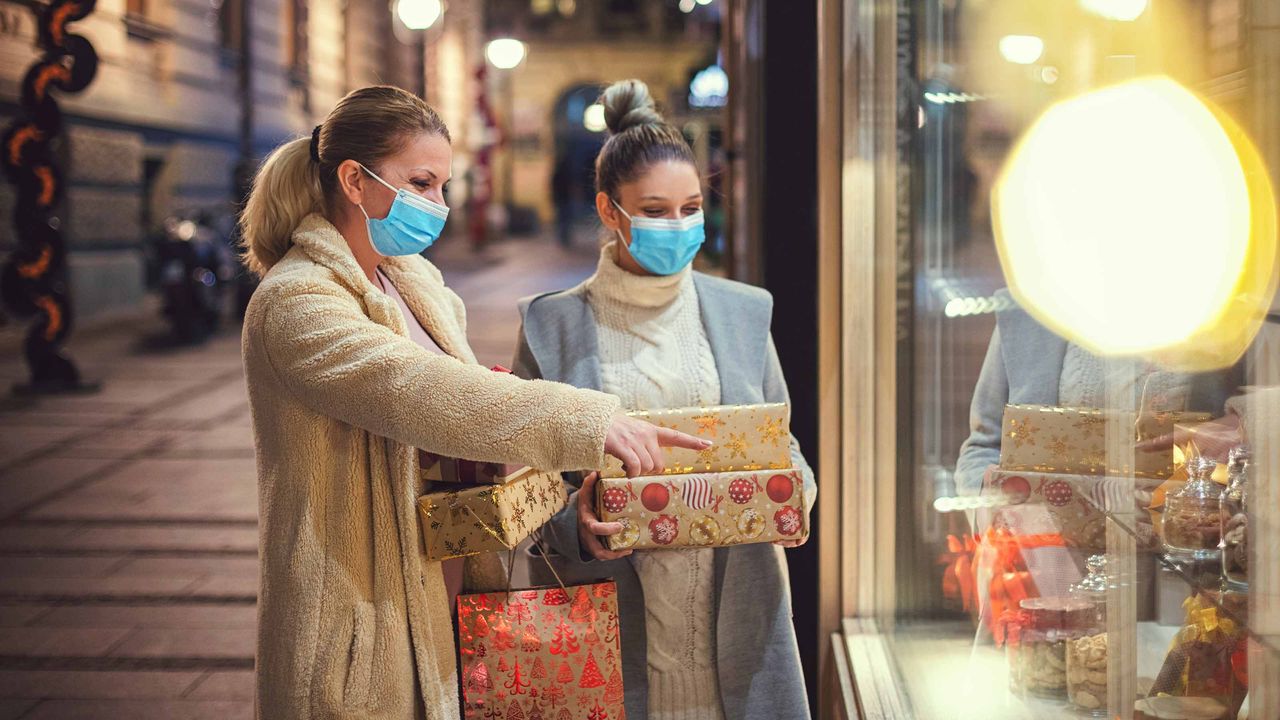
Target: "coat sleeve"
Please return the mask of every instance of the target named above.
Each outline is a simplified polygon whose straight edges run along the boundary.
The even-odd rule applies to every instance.
[[[570,494],[568,503],[540,528],[539,535],[543,542],[547,543],[553,551],[564,557],[586,562],[595,560],[583,552],[578,538],[577,505],[577,493],[582,481],[582,474],[575,472],[567,472],[562,475]],[[534,380],[541,378],[541,372],[530,347],[522,323],[517,340],[517,350],[512,364],[513,374],[523,379]]]
[[[605,436],[619,404],[615,397],[556,383],[522,380],[431,352],[367,318],[359,304],[342,287],[310,284],[279,287],[263,304],[261,340],[267,358],[280,383],[305,404],[316,411],[381,436],[441,455],[487,461],[524,464],[545,469],[574,469],[601,465]]]
[[[1003,410],[1009,399],[1009,381],[1003,358],[999,327],[993,334],[975,389],[970,411],[970,435],[962,445],[955,471],[955,493],[961,495],[976,495],[981,492],[983,479],[988,466],[998,464],[1000,456]],[[940,493],[940,497],[951,493]]]
[[[772,403],[786,403],[790,406],[790,397],[775,344],[770,333],[767,343],[767,352],[763,382],[764,401]],[[790,447],[793,466],[802,473],[806,510],[811,510],[817,496],[817,486],[813,471],[802,453],[800,446],[794,435],[790,435]]]

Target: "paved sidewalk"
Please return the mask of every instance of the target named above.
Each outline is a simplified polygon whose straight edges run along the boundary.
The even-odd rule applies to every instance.
[[[0,720],[11,718],[251,718],[257,572],[256,488],[250,419],[240,365],[238,328],[231,328],[199,348],[172,348],[154,339],[164,328],[151,316],[75,337],[71,350],[87,375],[103,379],[103,391],[93,396],[0,401]],[[475,257],[457,239],[441,246],[436,259],[469,308],[470,336],[482,363],[509,365],[516,328],[515,298],[575,283],[594,267],[594,250],[562,251],[548,241],[510,241]],[[25,376],[25,370],[10,347],[0,363],[0,389]]]

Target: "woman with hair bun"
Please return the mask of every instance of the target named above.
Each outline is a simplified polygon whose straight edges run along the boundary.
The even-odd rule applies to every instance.
[[[609,86],[601,98],[610,135],[596,160],[596,208],[607,235],[595,274],[577,287],[522,302],[523,323],[514,371],[523,377],[550,379],[619,396],[627,410],[790,401],[770,330],[773,300],[765,290],[695,272],[690,265],[705,237],[702,225],[702,185],[693,152],[681,132],[663,120],[642,81],[626,80]],[[553,561],[573,583],[612,576],[618,584],[626,713],[635,720],[806,720],[810,717],[793,624],[784,548],[799,542],[722,547],[612,552],[599,539],[621,531],[621,524],[600,522],[594,511],[595,473],[586,476],[567,507],[540,531]],[[807,510],[817,492],[812,472],[792,437],[792,460],[803,476]]]
[[[705,448],[707,443],[621,416],[617,397],[549,382],[530,382],[478,366],[466,340],[464,305],[444,284],[440,272],[419,254],[439,237],[448,214],[443,191],[452,174],[449,130],[421,99],[396,87],[368,87],[345,96],[311,135],[278,147],[259,168],[241,220],[246,261],[263,278],[246,311],[242,348],[254,428],[259,480],[260,580],[256,669],[256,717],[456,720],[459,716],[455,651],[443,565],[424,559],[415,502],[420,494],[419,451],[472,460],[525,464],[553,471],[598,467],[607,453],[621,459],[634,475],[662,468],[662,445]]]

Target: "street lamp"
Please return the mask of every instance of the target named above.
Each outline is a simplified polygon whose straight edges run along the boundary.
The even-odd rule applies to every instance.
[[[396,16],[407,29],[415,31],[421,31],[430,28],[439,18],[444,10],[440,0],[396,0],[395,5]]]
[[[504,70],[513,69],[523,61],[526,55],[526,47],[524,43],[512,38],[501,38],[490,41],[485,52],[487,60],[496,68]]]

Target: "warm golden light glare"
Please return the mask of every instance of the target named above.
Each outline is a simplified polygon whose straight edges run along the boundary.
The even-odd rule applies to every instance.
[[[1044,49],[1044,41],[1040,37],[1029,35],[1006,35],[999,40],[999,49],[1001,54],[1008,62],[1025,65],[1033,64],[1042,56]]]
[[[1156,75],[1089,92],[1051,107],[1034,122],[1007,161],[993,191],[993,217],[1001,263],[1014,296],[1033,316],[1061,335],[1100,355],[1142,355],[1181,369],[1207,369],[1235,362],[1256,333],[1276,288],[1275,208],[1269,182],[1254,148],[1234,124],[1170,78]]]
[[[486,57],[493,66],[499,69],[512,69],[519,65],[524,59],[526,55],[526,47],[524,43],[512,38],[499,38],[489,42],[485,50]]]
[[[410,30],[424,30],[432,26],[439,18],[444,10],[440,0],[397,0],[395,7],[396,15],[406,28]]]
[[[1080,0],[1081,6],[1086,10],[1099,16],[1109,19],[1124,22],[1131,22],[1136,20],[1146,12],[1149,4],[1148,0]]]

